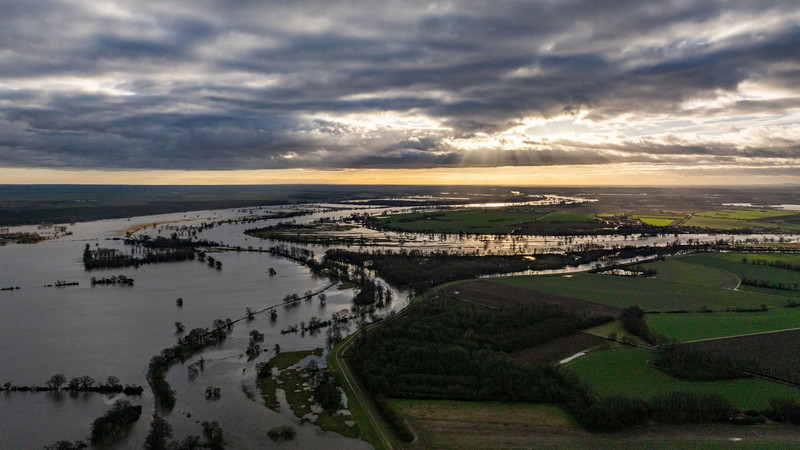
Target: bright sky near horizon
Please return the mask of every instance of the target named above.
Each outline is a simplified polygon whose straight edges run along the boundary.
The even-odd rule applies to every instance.
[[[693,1],[689,0],[603,1],[584,0],[371,2],[174,0],[147,2],[129,0],[28,2],[0,0],[0,183],[252,184],[291,183],[588,185],[655,185],[800,183],[800,11],[795,0]]]

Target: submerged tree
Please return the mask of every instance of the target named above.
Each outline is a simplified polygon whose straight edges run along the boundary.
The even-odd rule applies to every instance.
[[[202,422],[203,434],[206,439],[206,447],[214,450],[223,449],[226,443],[224,439],[224,434],[222,429],[216,420],[209,423],[206,421]]]
[[[47,387],[51,390],[57,391],[66,382],[66,378],[64,374],[56,374],[51,376],[46,383]]]
[[[170,424],[156,413],[157,414],[153,414],[153,418],[150,425],[150,431],[147,436],[144,444],[144,448],[150,450],[158,450],[167,449],[169,444],[168,440],[172,435],[172,428]]]

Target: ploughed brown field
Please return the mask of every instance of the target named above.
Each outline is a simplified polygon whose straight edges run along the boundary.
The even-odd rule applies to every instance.
[[[735,366],[756,373],[795,383],[800,383],[800,330],[792,330],[695,342],[687,345],[720,354],[730,359]]]
[[[540,345],[509,354],[515,361],[532,365],[547,364],[554,364],[560,361],[590,348],[605,344],[609,341],[602,337],[582,332],[577,332],[570,335],[555,339]]]
[[[621,308],[569,297],[554,295],[523,288],[481,281],[459,284],[448,287],[445,292],[461,300],[498,308],[507,303],[532,304],[556,304],[567,310],[571,310],[589,316],[598,316],[605,315],[618,318],[622,312]]]

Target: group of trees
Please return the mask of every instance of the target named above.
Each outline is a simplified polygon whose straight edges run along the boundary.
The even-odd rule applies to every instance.
[[[195,253],[194,248],[170,248],[147,252],[140,257],[126,254],[117,249],[103,248],[92,250],[87,243],[83,256],[83,260],[85,269],[90,270],[100,268],[138,267],[143,264],[179,261],[194,259]]]
[[[774,260],[758,259],[754,259],[748,260],[748,258],[744,257],[742,259],[742,263],[745,264],[749,263],[755,265],[762,265],[776,267],[794,271],[800,271],[800,264],[787,261]]]
[[[14,386],[9,382],[4,385],[1,390],[27,392],[56,391],[67,390],[72,393],[83,392],[94,392],[108,394],[124,393],[126,395],[140,395],[143,391],[143,387],[132,385],[121,386],[119,378],[115,376],[108,376],[105,383],[98,383],[95,379],[90,376],[86,375],[79,377],[75,377],[67,381],[67,377],[63,374],[59,373],[52,376],[46,381],[44,386]]]
[[[639,398],[616,395],[591,399],[586,404],[568,405],[578,422],[587,429],[594,431],[615,431],[653,421],[663,423],[684,423],[721,422],[731,420],[738,411],[729,400],[715,393],[704,393],[676,391],[658,394],[647,400]]]
[[[172,365],[178,362],[183,362],[198,351],[208,346],[214,345],[224,340],[227,336],[226,330],[230,331],[234,322],[229,318],[225,320],[215,319],[212,329],[204,328],[197,328],[193,329],[183,337],[178,338],[178,342],[174,346],[163,349],[159,354],[152,357],[148,366],[147,378],[158,404],[169,411],[175,403],[175,393],[165,378],[167,372]]]
[[[134,283],[134,279],[121,274],[117,276],[113,275],[109,277],[102,277],[100,278],[92,277],[90,281],[92,286],[99,285],[114,285],[118,283],[120,284],[132,286]]]
[[[147,450],[164,450],[168,449],[185,450],[214,449],[223,449],[226,443],[224,439],[224,433],[222,429],[216,421],[208,422],[206,421],[202,422],[203,434],[206,439],[204,443],[199,436],[191,435],[180,441],[171,441],[173,431],[171,425],[163,418],[157,414],[154,414],[150,426],[150,430],[147,436],[143,447]]]
[[[261,347],[260,343],[264,342],[264,334],[256,330],[250,330],[250,337],[246,353],[248,356],[248,361],[251,361],[257,357],[261,352]]]
[[[127,254],[117,249],[107,248],[100,248],[92,249],[87,243],[83,253],[84,268],[88,270],[99,268],[126,267],[138,267],[143,264],[164,262],[181,261],[195,259],[196,248],[209,247],[218,247],[220,243],[204,240],[180,239],[174,232],[170,238],[160,237],[153,239],[146,235],[139,239],[129,238],[124,240],[124,244],[132,246],[131,253]],[[220,268],[222,264],[216,265],[213,261],[211,265]]]
[[[341,399],[342,394],[338,386],[329,369],[325,368],[319,368],[316,362],[312,361],[308,365],[306,369],[309,375],[309,382],[311,387],[313,400],[328,414],[334,414],[343,407]]]
[[[745,378],[750,377],[739,370],[732,369],[733,362],[721,355],[690,346],[691,345],[664,345],[659,348],[659,357],[654,364],[660,370],[676,378],[700,381],[709,381]]]
[[[785,282],[780,282],[758,278],[753,277],[741,276],[741,283],[745,285],[767,288],[785,290],[800,290],[800,284],[796,282],[792,283]]]
[[[529,306],[508,305],[498,310],[463,302],[445,296],[410,305],[408,312],[361,336],[356,342],[350,354],[351,364],[372,393],[378,395],[469,400],[535,401],[552,402],[566,395],[573,383],[554,368],[521,365],[509,360],[504,353],[533,346],[573,332],[588,322],[595,323],[594,318],[577,317],[559,308],[545,305]]]
[[[393,298],[391,290],[387,287],[385,288],[379,283],[367,279],[360,283],[358,292],[353,296],[353,303],[356,305],[370,305],[374,304],[379,307],[382,307],[386,304],[390,304]]]
[[[284,425],[280,426],[276,426],[271,428],[267,431],[267,435],[274,441],[285,440],[291,440],[295,438],[296,434],[295,428],[291,425]]]
[[[268,250],[270,254],[281,256],[304,263],[314,258],[314,252],[304,248],[282,244],[270,247]]]
[[[93,422],[89,441],[93,444],[107,445],[112,443],[118,439],[129,427],[133,423],[139,419],[142,410],[142,406],[132,406],[127,400],[117,400],[109,411],[105,415],[98,418]]]

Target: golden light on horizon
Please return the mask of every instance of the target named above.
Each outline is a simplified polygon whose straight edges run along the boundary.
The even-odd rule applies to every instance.
[[[641,164],[607,164],[601,165],[475,167],[414,169],[349,169],[335,170],[301,169],[204,171],[156,170],[68,170],[25,168],[0,168],[0,178],[3,184],[114,184],[137,185],[251,185],[274,184],[427,185],[502,185],[525,186],[647,186],[770,184],[783,183],[800,183],[800,168],[795,168],[787,175],[771,174],[768,167],[763,167],[763,173],[750,173],[744,178],[735,166],[710,168],[693,166],[669,167]]]

